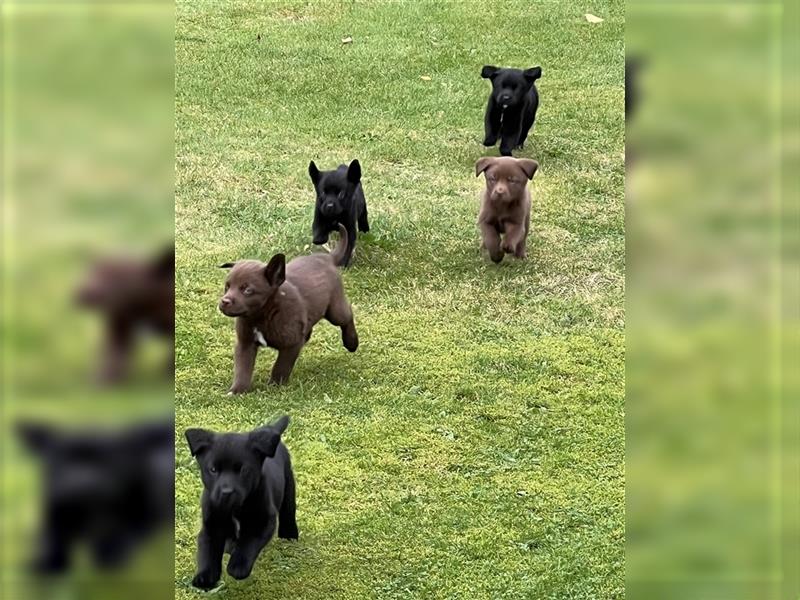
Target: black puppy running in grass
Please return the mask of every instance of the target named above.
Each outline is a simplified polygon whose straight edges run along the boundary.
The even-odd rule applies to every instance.
[[[312,228],[313,236],[313,243],[318,245],[326,243],[331,232],[338,231],[338,224],[344,226],[347,232],[347,245],[343,258],[336,266],[349,266],[356,242],[356,223],[359,231],[366,233],[369,229],[366,203],[361,183],[361,168],[358,160],[353,160],[349,166],[342,164],[337,169],[329,171],[320,171],[312,160],[309,165],[309,174],[315,188],[317,198]]]
[[[191,583],[196,587],[209,590],[215,586],[221,575],[223,552],[231,553],[226,572],[235,579],[243,579],[249,576],[257,558],[277,529],[278,537],[285,539],[298,539],[298,532],[296,520],[295,482],[288,450],[279,438],[289,424],[289,417],[285,415],[272,424],[247,433],[216,433],[201,429],[189,429],[185,433],[192,455],[196,457],[201,473],[204,488],[201,501],[203,525],[198,537],[197,572]]]
[[[486,65],[482,68],[481,77],[491,80],[492,88],[485,115],[485,137],[483,144],[488,147],[494,146],[498,138],[501,138],[500,154],[504,156],[512,156],[512,150],[523,148],[528,133],[534,124],[539,103],[538,92],[534,82],[541,77],[542,71],[541,66],[523,70],[508,68],[501,68]]]

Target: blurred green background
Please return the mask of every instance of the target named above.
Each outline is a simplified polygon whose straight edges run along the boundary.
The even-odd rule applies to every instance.
[[[40,521],[41,463],[21,450],[12,431],[19,419],[34,420],[68,428],[123,427],[146,418],[171,416],[173,408],[173,382],[162,372],[166,348],[156,339],[144,339],[130,379],[123,387],[105,388],[95,384],[102,348],[103,322],[99,315],[80,310],[75,301],[75,292],[96,259],[117,256],[148,258],[172,242],[174,227],[173,176],[174,155],[173,124],[173,9],[167,4],[101,6],[96,3],[38,3],[6,2],[2,4],[3,34],[3,272],[2,524],[2,597],[7,598],[57,597],[104,598],[154,594],[158,597],[172,597],[172,531],[166,531],[142,550],[128,569],[102,574],[93,570],[83,552],[78,553],[76,569],[67,576],[46,580],[27,574]]]

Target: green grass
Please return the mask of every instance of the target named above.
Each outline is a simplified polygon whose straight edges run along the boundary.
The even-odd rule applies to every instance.
[[[286,437],[298,479],[300,541],[270,543],[246,582],[227,578],[214,596],[226,598],[621,598],[624,594],[624,234],[623,3],[565,4],[520,2],[388,3],[266,3],[250,1],[223,5],[189,1],[178,6],[176,36],[177,449],[176,598],[199,597],[192,587],[201,482],[181,434],[189,426],[246,431],[284,412],[293,419]],[[232,369],[233,323],[215,309],[225,275],[215,265],[247,256],[265,260],[278,250],[292,257],[310,252],[313,193],[306,171],[310,159],[325,168],[359,157],[373,232],[359,239],[354,266],[343,274],[362,343],[356,354],[346,353],[333,326],[320,322],[285,388],[265,385],[274,353],[260,353],[253,393],[227,398]],[[487,152],[480,144],[488,84],[478,76],[484,63],[524,67],[543,65],[538,125],[523,153],[542,164],[532,184],[534,207],[528,259],[494,265],[480,255],[476,219],[481,181],[474,176],[474,162]],[[606,18],[599,26],[585,22],[585,11]]]

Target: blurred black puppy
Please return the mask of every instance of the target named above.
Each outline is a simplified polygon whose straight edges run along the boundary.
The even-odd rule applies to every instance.
[[[342,164],[337,169],[329,171],[320,171],[312,160],[309,165],[309,174],[315,188],[317,198],[312,229],[314,244],[323,244],[327,242],[330,232],[336,231],[339,223],[347,229],[347,246],[343,258],[336,266],[346,266],[350,263],[356,242],[356,223],[360,232],[369,232],[369,227],[366,202],[361,184],[361,168],[358,160],[353,160],[349,166]]]
[[[494,146],[498,138],[501,137],[500,155],[511,156],[513,150],[523,147],[529,131],[533,127],[539,103],[539,96],[534,82],[541,77],[542,70],[540,66],[524,70],[509,68],[501,68],[486,65],[482,68],[481,77],[491,80],[492,88],[485,115],[485,137],[483,144],[488,147]]]
[[[82,306],[101,313],[105,320],[106,341],[101,357],[100,378],[103,383],[117,383],[126,376],[137,334],[145,329],[169,340],[169,353],[167,368],[170,374],[174,371],[174,277],[175,255],[172,245],[153,259],[145,260],[126,257],[109,258],[96,262],[76,292],[77,300]]]
[[[198,569],[192,583],[195,587],[208,590],[215,586],[220,577],[223,552],[230,552],[227,573],[238,580],[248,577],[259,554],[272,537],[278,521],[278,537],[285,539],[298,539],[298,531],[295,516],[295,483],[288,450],[279,438],[289,424],[289,418],[284,416],[272,424],[247,433],[217,433],[200,429],[189,429],[185,433],[191,452],[199,464],[203,483],[202,504],[203,525],[198,537]]]
[[[17,433],[23,442],[43,463],[42,505],[43,519],[37,553],[32,566],[38,571],[48,573],[62,572],[69,567],[73,545],[80,542],[88,543],[96,566],[105,568],[123,566],[137,545],[158,528],[172,523],[174,518],[174,422],[166,420],[158,422],[140,424],[117,431],[69,431],[36,422],[17,423]]]

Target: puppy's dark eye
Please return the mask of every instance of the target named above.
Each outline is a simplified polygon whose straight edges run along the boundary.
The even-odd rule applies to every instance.
[[[224,286],[224,290],[227,292],[229,290],[230,286],[230,284],[226,282]]]
[[[253,294],[254,292],[254,290],[253,289],[249,287],[245,287],[243,290],[243,294],[246,296],[249,296]]]
[[[217,468],[215,466],[211,466],[210,465],[209,470],[211,473],[216,474],[217,472]]]

